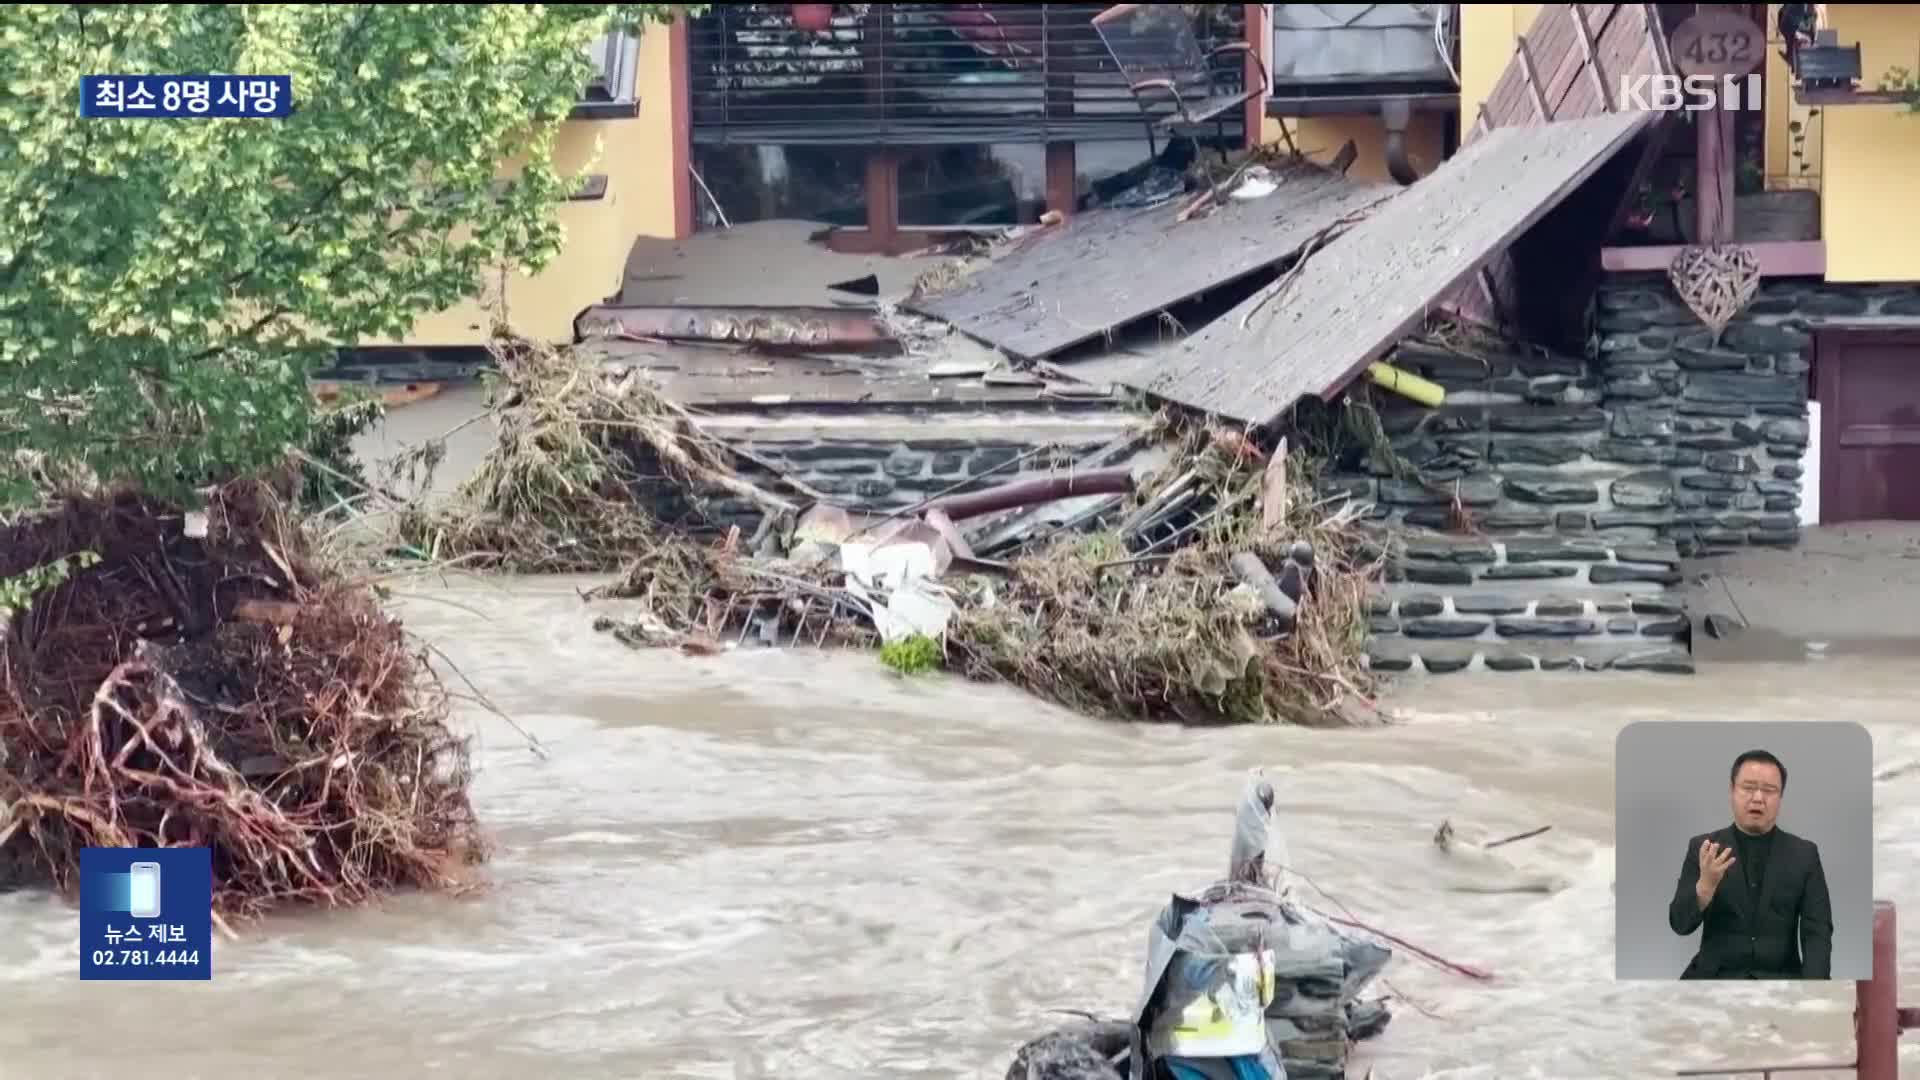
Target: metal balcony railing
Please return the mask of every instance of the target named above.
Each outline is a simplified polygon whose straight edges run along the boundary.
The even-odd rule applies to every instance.
[[[1141,139],[1161,108],[1144,113],[1091,25],[1105,4],[836,4],[828,27],[814,31],[797,24],[790,4],[717,5],[691,25],[690,58],[692,136],[698,144],[911,145]],[[1195,28],[1204,46],[1246,39],[1243,5],[1203,6]],[[1234,117],[1224,134],[1230,140],[1244,137],[1244,119]]]

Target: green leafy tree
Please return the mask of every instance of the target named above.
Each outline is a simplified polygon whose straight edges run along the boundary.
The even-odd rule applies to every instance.
[[[34,497],[33,472],[134,483],[161,497],[188,498],[193,487],[277,464],[309,438],[315,411],[305,378],[316,364],[360,340],[403,335],[418,316],[469,299],[501,265],[541,270],[563,243],[555,210],[579,179],[558,173],[550,157],[557,131],[592,73],[586,46],[599,34],[671,19],[672,5],[79,5],[0,6],[0,509]],[[85,119],[79,113],[82,75],[195,73],[291,75],[296,113],[289,119]],[[525,166],[501,184],[508,163]]]

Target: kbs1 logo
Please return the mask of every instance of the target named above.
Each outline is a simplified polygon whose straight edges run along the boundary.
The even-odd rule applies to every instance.
[[[1745,75],[1645,75],[1622,77],[1620,99],[1622,110],[1673,112],[1681,111],[1694,112],[1722,109],[1729,111],[1761,111],[1764,106],[1764,91],[1761,74],[1756,73]]]

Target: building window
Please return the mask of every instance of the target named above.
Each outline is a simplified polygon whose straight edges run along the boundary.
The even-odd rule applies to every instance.
[[[600,119],[629,118],[637,115],[639,104],[636,90],[639,49],[639,36],[628,33],[610,33],[596,38],[587,48],[596,69],[570,115],[574,119]]]
[[[867,223],[866,151],[860,147],[766,144],[754,146],[723,146],[695,148],[696,167],[703,183],[723,209],[730,224],[773,219],[797,219],[844,227],[861,227]],[[697,205],[701,227],[718,227],[720,222],[709,200],[703,196]]]
[[[1033,143],[996,143],[931,148],[906,155],[901,164],[899,180],[900,222],[903,227],[974,227],[1035,223],[1047,205],[1045,145]],[[1148,143],[1144,138],[1133,140],[1082,140],[1075,143],[1076,194],[1081,197],[1099,193],[1099,186],[1137,172],[1151,164]]]

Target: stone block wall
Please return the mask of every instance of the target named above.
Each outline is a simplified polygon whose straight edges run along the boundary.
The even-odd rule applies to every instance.
[[[1447,387],[1448,402],[1432,410],[1391,394],[1379,394],[1382,426],[1399,460],[1417,469],[1417,478],[1399,474],[1379,455],[1355,448],[1325,482],[1376,504],[1374,515],[1391,525],[1440,530],[1457,525],[1460,507],[1483,535],[1597,537],[1611,543],[1673,542],[1685,553],[1745,544],[1790,545],[1797,542],[1809,428],[1810,326],[1819,319],[1920,315],[1920,288],[1771,280],[1717,342],[1659,274],[1611,275],[1596,297],[1588,356],[1576,357],[1518,349],[1471,357],[1419,342],[1402,346],[1390,360]]]
[[[703,427],[743,455],[737,466],[741,477],[776,492],[782,478],[798,480],[840,505],[859,511],[883,513],[916,504],[976,477],[981,481],[966,490],[976,490],[1065,467],[1143,427],[1147,418],[1115,410],[1082,411],[1063,415],[1042,409],[1008,408],[986,413],[912,416],[890,409],[803,418],[768,413],[731,416],[703,423]],[[662,482],[649,485],[643,496],[661,520],[686,528],[723,530],[733,524],[751,533],[762,513],[750,500],[723,491],[703,490],[704,514],[678,485]]]

